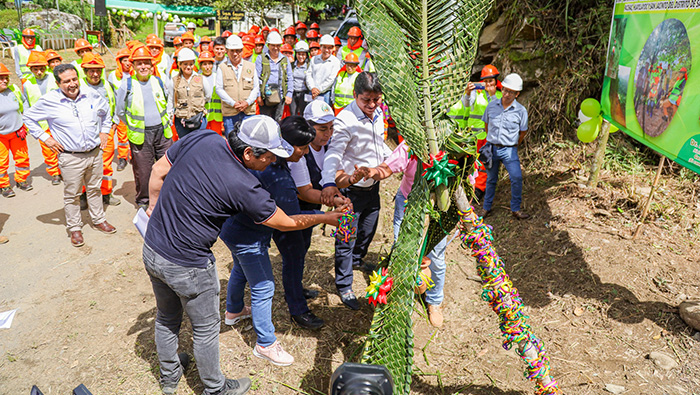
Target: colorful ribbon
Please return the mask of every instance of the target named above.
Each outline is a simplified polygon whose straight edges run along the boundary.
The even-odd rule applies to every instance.
[[[356,227],[352,226],[356,215],[353,210],[348,209],[344,210],[344,211],[337,228],[331,231],[331,237],[335,237],[337,240],[342,241],[346,243],[351,240],[356,238]]]
[[[366,295],[368,302],[376,307],[377,303],[382,304],[387,304],[387,295],[393,285],[393,277],[388,277],[388,272],[386,268],[381,268],[381,270],[375,271],[370,275],[370,283],[366,289]]]
[[[450,178],[455,176],[454,170],[458,162],[454,160],[450,160],[444,151],[440,151],[435,155],[430,155],[430,159],[428,163],[423,163],[423,171],[422,176],[426,178],[427,181],[434,181],[436,187],[442,184],[447,185]]]

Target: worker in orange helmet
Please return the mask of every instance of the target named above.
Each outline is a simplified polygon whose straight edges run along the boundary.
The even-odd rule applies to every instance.
[[[244,48],[242,52],[241,57],[245,60],[253,62],[252,58],[255,51],[255,37],[250,34],[246,34],[241,38]]]
[[[363,42],[362,38],[362,33],[360,28],[354,25],[348,32],[347,44],[341,47],[339,51],[337,51],[336,55],[341,62],[344,62],[345,57],[350,53],[355,53],[358,59],[366,59],[366,51],[362,46]]]
[[[232,32],[228,30],[224,30],[226,31],[222,32],[221,37],[226,38],[227,38],[232,35]]]
[[[115,59],[117,63],[117,68],[108,75],[108,80],[113,86],[115,90],[118,90],[124,80],[130,78],[134,73],[130,57],[131,53],[128,48],[124,48],[117,52]],[[116,127],[116,132],[118,141],[117,146],[118,158],[117,171],[122,171],[125,169],[130,158],[130,149],[127,134],[127,125],[123,122],[119,122]]]
[[[265,39],[262,35],[257,35],[254,40],[255,46],[254,52],[250,61],[254,63],[255,63],[256,60],[258,56],[262,55],[264,53],[265,45],[266,44]]]
[[[223,135],[222,133],[223,119],[221,109],[221,101],[220,97],[216,92],[216,78],[215,65],[216,59],[211,52],[206,51],[201,53],[200,54],[198,59],[201,70],[201,75],[212,91],[211,98],[205,103],[206,115],[206,128],[217,132],[218,134]]]
[[[115,113],[116,96],[114,86],[104,78],[105,63],[99,54],[88,52],[82,58],[81,66],[84,70],[85,77],[81,79],[81,85],[101,96],[106,99],[109,104],[110,116],[113,120]],[[103,175],[100,189],[102,194],[103,204],[115,206],[121,204],[120,200],[112,195],[113,187],[113,172],[112,163],[114,159],[115,149],[114,139],[116,130],[116,125],[114,122],[111,127],[106,145],[102,148],[103,170]],[[88,209],[87,196],[83,186],[83,193],[80,198],[81,209]]]
[[[27,28],[22,31],[21,45],[16,45],[14,48],[15,72],[19,78],[27,76],[31,73],[29,69],[26,65],[30,53],[34,51],[42,51],[42,47],[36,44],[36,33],[31,29]]]
[[[147,40],[155,38],[159,38],[157,34],[153,33],[147,35],[146,40]]]
[[[298,40],[305,41],[306,39],[307,27],[304,23],[299,21],[296,25],[295,27],[298,38]]]
[[[198,48],[199,52],[203,52],[207,51],[212,52],[212,48],[210,48],[211,42],[212,44],[212,39],[208,36],[202,36],[200,40],[200,44]]]
[[[285,44],[288,44],[293,48],[297,41],[296,31],[294,27],[291,26],[286,29],[285,28],[283,39]]]
[[[288,44],[286,43],[281,46],[280,51],[283,55],[287,57],[291,65],[292,64],[293,64],[295,60],[294,55],[294,49]]]
[[[309,56],[310,60],[312,58],[320,53],[320,43],[318,42],[311,42],[309,45]]]
[[[182,38],[180,37],[175,37],[173,40],[173,45],[175,50],[176,50],[182,47],[183,43],[182,42]]]
[[[309,30],[305,35],[307,43],[310,45],[314,42],[319,42],[320,36],[318,32],[314,30]]]
[[[27,130],[22,120],[23,102],[20,89],[13,84],[9,84],[10,76],[10,71],[4,64],[0,63],[0,192],[3,197],[9,198],[15,196],[8,173],[11,152],[15,165],[15,172],[14,177],[17,187],[26,191],[33,189],[28,179],[30,172],[30,165],[26,140]]]
[[[256,25],[253,25],[249,30],[248,34],[253,34],[254,36],[259,34],[260,32],[260,27]]]
[[[270,27],[266,26],[263,26],[260,33],[262,35],[265,41],[267,40],[267,37],[270,31]]]
[[[48,70],[49,72],[53,72],[54,67],[62,63],[63,58],[55,51],[51,49],[46,49],[45,54],[48,64]]]
[[[333,88],[331,90],[331,101],[333,104],[335,115],[337,116],[343,108],[344,108],[354,100],[354,89],[355,81],[358,75],[362,70],[359,66],[359,59],[355,53],[350,52],[344,59],[345,63],[338,72]]]
[[[167,75],[167,71],[171,65],[171,61],[169,57],[164,51],[164,46],[162,41],[159,37],[155,37],[146,40],[146,44],[153,58],[154,71],[154,75],[163,78]]]
[[[342,42],[338,36],[334,37],[334,47],[333,54],[335,57],[339,53],[340,49],[342,46]]]
[[[318,23],[314,22],[309,26],[309,32],[308,30],[307,34],[311,31],[315,31],[320,34],[320,27]]]
[[[82,61],[83,56],[87,53],[92,52],[93,47],[88,40],[81,38],[75,40],[74,51],[78,55],[78,59],[77,59],[70,63],[77,69],[79,79],[83,79],[85,76],[84,71],[80,65]]]
[[[183,47],[187,47],[188,48],[193,49],[195,42],[195,36],[190,31],[183,33],[181,36]]]
[[[27,65],[32,73],[26,78],[22,86],[26,109],[35,105],[43,95],[49,92],[59,88],[52,73],[47,73],[48,63],[43,53],[36,51],[30,54]],[[52,185],[59,185],[62,179],[58,164],[58,158],[57,153],[49,148],[43,141],[39,140],[43,155],[47,173],[52,177]],[[39,124],[46,133],[51,135],[47,121],[42,121]]]

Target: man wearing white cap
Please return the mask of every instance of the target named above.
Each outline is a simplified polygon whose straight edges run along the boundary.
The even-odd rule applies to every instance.
[[[513,216],[518,219],[526,219],[531,216],[521,211],[523,178],[518,153],[518,147],[524,139],[528,129],[528,112],[516,99],[519,95],[523,85],[521,77],[517,74],[508,74],[502,82],[502,98],[490,101],[485,110],[482,119],[486,126],[487,142],[492,153],[492,166],[487,172],[487,179],[484,200],[483,209],[480,215],[485,218],[491,211],[496,189],[500,164],[503,163],[509,175],[511,184],[511,198],[510,207]]]
[[[239,395],[247,392],[252,382],[247,378],[236,380],[226,379],[221,371],[219,357],[219,338],[220,324],[219,299],[220,285],[211,246],[215,243],[225,221],[233,215],[244,213],[255,222],[283,231],[298,230],[321,223],[337,225],[342,213],[334,212],[324,214],[287,216],[274,202],[258,181],[247,169],[263,170],[278,157],[289,157],[294,149],[280,137],[279,127],[270,117],[254,116],[240,123],[236,133],[231,133],[225,141],[217,133],[207,130],[189,134],[174,144],[154,166],[150,180],[149,221],[143,249],[143,260],[155,294],[157,309],[155,325],[155,340],[159,358],[162,390],[167,394],[175,393],[189,358],[186,354],[178,354],[178,337],[182,322],[183,311],[187,312],[193,327],[194,354],[205,395]],[[232,312],[242,316],[247,310],[243,306],[240,312]]]
[[[306,79],[307,87],[311,90],[312,98],[315,99],[320,95],[326,103],[330,104],[331,91],[337,75],[341,67],[340,60],[336,57],[331,55],[335,44],[333,37],[329,35],[325,35],[320,38],[321,53],[313,57],[310,62],[309,68],[306,74]]]
[[[219,65],[216,77],[216,91],[221,99],[224,132],[227,137],[236,123],[247,117],[255,114],[255,108],[254,104],[259,94],[259,80],[253,63],[242,59],[241,55],[244,47],[240,37],[234,35],[227,37],[226,44],[228,58]]]

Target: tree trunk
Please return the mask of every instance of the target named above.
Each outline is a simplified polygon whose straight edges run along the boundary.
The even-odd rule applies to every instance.
[[[606,149],[609,136],[610,124],[605,118],[603,121],[601,134],[593,163],[592,163],[588,182],[587,186],[591,188],[596,188],[598,184],[600,170],[604,164],[605,154]]]

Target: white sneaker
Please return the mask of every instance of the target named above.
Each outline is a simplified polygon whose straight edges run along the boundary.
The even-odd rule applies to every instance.
[[[242,320],[248,318],[252,317],[252,311],[250,306],[244,306],[241,312],[236,314],[225,312],[225,324],[231,326],[235,325]],[[233,318],[229,318],[230,315]]]
[[[267,347],[263,347],[257,344],[256,345],[253,350],[253,355],[260,358],[265,359],[269,361],[273,364],[279,366],[287,366],[291,365],[294,361],[294,357],[285,351],[282,347],[278,340],[273,344]]]

